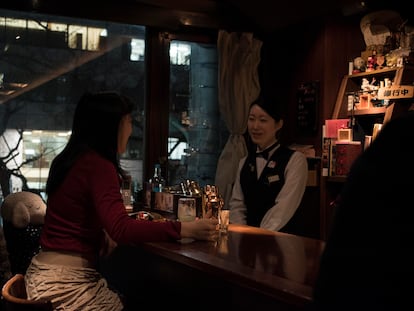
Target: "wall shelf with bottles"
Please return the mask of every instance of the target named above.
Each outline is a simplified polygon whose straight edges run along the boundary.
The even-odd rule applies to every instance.
[[[353,112],[349,111],[348,112],[347,116],[352,117],[350,116],[365,115],[372,115],[385,114],[386,110],[386,107],[374,107],[372,108],[364,109],[360,109],[352,111]]]
[[[370,83],[378,83],[387,79],[391,81],[393,85],[412,85],[414,80],[414,66],[410,65],[400,67],[386,68],[344,76],[341,83],[332,115],[332,119],[336,119],[354,115],[385,114],[390,108],[393,109],[392,105],[385,107],[384,106],[378,107],[372,107],[365,109],[354,109],[352,113],[348,108],[348,95],[355,94],[361,91],[362,79],[368,79]]]
[[[407,111],[411,106],[410,101],[398,99],[389,100],[388,104],[383,104],[375,92],[369,93],[365,93],[361,87],[363,83],[363,79],[367,79],[370,84],[380,85],[380,82],[388,79],[393,87],[414,85],[414,66],[410,65],[406,65],[402,67],[387,68],[343,76],[331,118],[334,119],[351,119],[350,126],[352,130],[353,140],[361,141],[363,147],[367,137],[375,138],[374,129],[376,124],[384,124],[392,118]],[[331,220],[333,213],[333,203],[336,199],[342,188],[347,176],[334,175],[322,176],[320,181],[321,223],[321,238],[325,240],[331,224]],[[368,94],[367,99],[367,105],[362,108],[356,107],[354,103],[351,110],[350,108],[349,96],[357,96],[360,101],[360,94]]]

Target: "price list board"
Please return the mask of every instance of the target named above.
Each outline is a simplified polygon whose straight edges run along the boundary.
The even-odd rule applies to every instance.
[[[319,81],[312,81],[310,82],[305,82],[301,84],[298,90],[297,97],[297,125],[298,131],[302,134],[316,134],[318,127],[317,120],[319,103],[320,99],[320,85]]]

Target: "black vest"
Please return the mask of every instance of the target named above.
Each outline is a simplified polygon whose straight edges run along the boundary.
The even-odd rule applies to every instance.
[[[267,211],[274,205],[275,199],[284,184],[284,171],[289,160],[294,151],[285,147],[280,146],[273,154],[268,161],[259,179],[257,179],[256,156],[254,152],[251,152],[246,159],[240,173],[240,182],[244,197],[247,210],[246,215],[247,225],[259,227],[262,219]]]

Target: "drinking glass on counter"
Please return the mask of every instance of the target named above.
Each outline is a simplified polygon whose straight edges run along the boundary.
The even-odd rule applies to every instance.
[[[206,185],[204,192],[204,207],[203,216],[208,215],[217,219],[219,219],[219,213],[224,204],[223,200],[219,194],[218,189],[218,187],[214,185]]]
[[[195,198],[179,198],[178,203],[177,210],[177,214],[178,220],[183,222],[187,221],[191,221],[195,220],[196,216],[196,202]]]
[[[227,209],[220,209],[219,212],[219,229],[220,233],[227,233],[228,229],[229,221],[229,210]]]

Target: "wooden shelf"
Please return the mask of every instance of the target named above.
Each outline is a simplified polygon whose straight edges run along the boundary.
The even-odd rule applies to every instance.
[[[349,112],[347,110],[347,94],[354,93],[360,91],[362,78],[367,77],[374,77],[378,80],[388,78],[396,85],[413,84],[414,80],[414,66],[406,66],[400,67],[387,68],[366,72],[349,75],[345,75],[342,80],[332,115],[332,120],[349,116]],[[376,108],[367,109],[355,110],[354,115],[365,115],[386,113],[386,107],[374,107]],[[380,110],[384,109],[384,111]]]
[[[361,93],[361,86],[363,77],[369,80],[383,81],[385,78],[390,79],[395,86],[404,85],[413,85],[414,81],[414,66],[410,66],[388,68],[349,75],[345,75],[342,79],[332,114],[331,119],[353,118],[353,124],[357,124],[357,134],[352,138],[359,141],[364,144],[364,136],[373,136],[373,125],[377,123],[385,124],[393,118],[404,113],[409,109],[411,102],[397,99],[391,100],[388,106],[384,107],[375,107],[376,102],[372,101],[368,95],[369,100],[368,105],[363,105],[363,107],[373,107],[365,109],[355,109],[352,111],[348,111],[348,96],[356,96]],[[342,190],[343,186],[347,179],[347,176],[325,176],[320,179],[321,225],[321,236],[324,240],[330,227],[333,213],[331,204],[337,197]]]
[[[385,114],[386,110],[386,107],[372,107],[374,108],[364,109],[355,109],[353,112],[351,111],[348,112],[348,116],[352,116],[352,115],[356,116],[357,115],[361,116],[366,115]]]
[[[379,69],[371,71],[358,73],[350,75],[347,75],[348,78],[367,77],[366,76],[380,75],[383,74],[396,72],[398,70],[403,67],[393,67],[391,68],[387,68]]]

